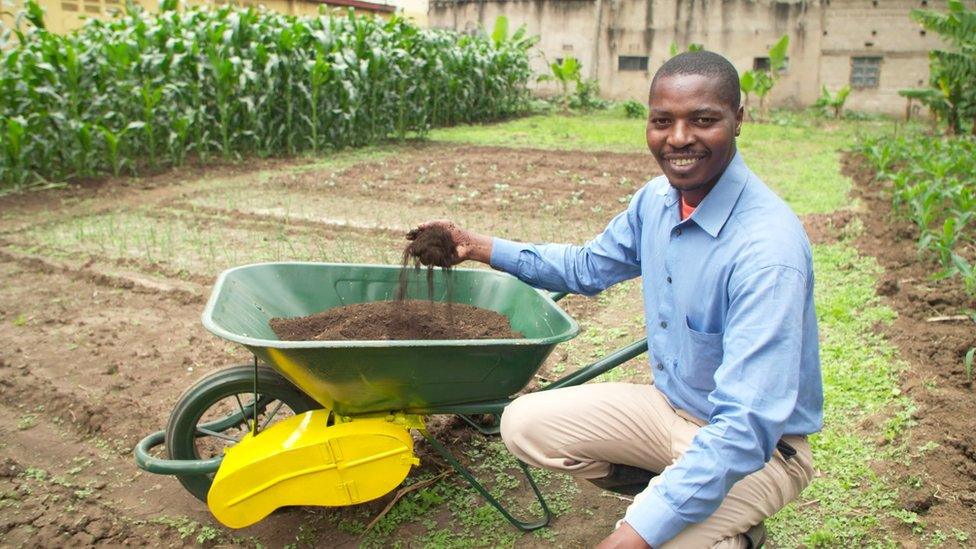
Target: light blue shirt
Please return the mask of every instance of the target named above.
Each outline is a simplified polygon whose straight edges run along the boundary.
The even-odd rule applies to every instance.
[[[664,472],[660,483],[624,519],[653,547],[658,547],[692,524],[703,521],[717,509],[734,483],[763,467],[771,458],[778,440],[785,435],[807,435],[821,430],[823,396],[813,289],[814,283],[810,245],[801,224],[794,212],[750,171],[737,153],[720,179],[687,220],[679,220],[679,193],[660,175],[635,193],[627,210],[614,217],[602,234],[583,246],[557,244],[533,245],[494,239],[490,265],[541,289],[593,295],[620,281],[641,275],[650,361],[655,384],[675,407],[708,420],[681,458]]]

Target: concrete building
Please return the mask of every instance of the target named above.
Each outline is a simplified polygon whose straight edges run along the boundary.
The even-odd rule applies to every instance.
[[[668,58],[672,42],[683,48],[694,42],[728,57],[740,71],[768,66],[767,50],[783,33],[790,35],[789,63],[769,98],[774,105],[806,106],[816,101],[824,85],[833,93],[847,83],[853,88],[845,107],[856,110],[897,114],[904,113],[907,101],[896,93],[900,89],[925,85],[928,80],[928,50],[943,46],[937,35],[928,34],[908,16],[912,8],[944,9],[944,0],[430,0],[429,26],[472,32],[480,27],[491,28],[497,15],[507,15],[511,27],[525,24],[529,32],[541,36],[533,66],[537,73],[548,73],[548,62],[572,55],[581,61],[585,77],[598,79],[602,96],[615,99],[645,99],[653,72]],[[555,91],[551,84],[543,84],[542,91]]]

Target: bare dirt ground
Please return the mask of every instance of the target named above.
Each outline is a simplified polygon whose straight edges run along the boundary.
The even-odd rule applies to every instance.
[[[384,508],[390,497],[346,510],[290,509],[242,531],[229,531],[214,523],[204,505],[185,492],[174,479],[139,472],[130,453],[140,438],[163,427],[180,393],[208,371],[249,361],[249,354],[206,333],[198,319],[213,279],[223,268],[254,261],[294,259],[396,263],[403,246],[402,235],[419,220],[449,216],[483,232],[506,226],[510,235],[532,241],[556,234],[573,241],[596,233],[653,172],[647,156],[600,153],[571,153],[425,145],[343,167],[280,162],[254,170],[222,169],[215,173],[173,174],[0,199],[0,338],[0,397],[0,544],[10,546],[235,544],[250,545],[352,546],[364,542],[361,528]],[[556,350],[538,377],[549,380],[641,336],[639,288],[632,284],[597,299],[569,298],[563,306],[584,326],[584,335]],[[591,545],[608,531],[627,503],[566,479],[542,479],[561,512],[551,535],[505,537],[522,545]],[[443,417],[434,421],[461,454],[491,444]],[[430,524],[402,524],[396,538],[409,540],[452,522],[452,515],[441,509]],[[461,493],[464,483],[451,477],[442,483]],[[491,515],[482,530],[504,529]],[[441,466],[434,459],[420,473],[438,472]],[[620,369],[621,375],[635,375],[636,363]],[[450,496],[478,508],[481,501]],[[303,207],[289,209],[290,198]],[[500,541],[486,534],[487,544]]]
[[[453,475],[435,483],[429,497],[443,502],[412,500],[382,536],[362,532],[393,497],[346,509],[289,508],[248,529],[232,531],[215,524],[205,507],[171,478],[141,473],[130,455],[139,438],[163,427],[180,393],[207,372],[250,361],[250,354],[207,333],[198,319],[215,276],[223,269],[248,262],[286,260],[399,263],[404,233],[422,219],[451,218],[475,230],[523,240],[579,242],[599,232],[614,213],[624,208],[632,192],[658,170],[647,155],[543,151],[427,144],[382,151],[360,161],[343,163],[278,162],[162,175],[136,181],[124,180],[0,199],[0,386],[0,546],[162,545],[327,546],[385,545],[392,538],[409,547],[442,541],[442,545],[592,546],[610,530],[628,502],[566,477],[544,476],[540,482],[558,514],[552,528],[540,534],[518,535]],[[889,464],[902,483],[921,486],[906,493],[904,505],[944,529],[976,530],[976,442],[966,422],[973,415],[972,390],[962,369],[962,352],[976,343],[972,324],[927,321],[932,317],[952,315],[967,303],[957,285],[929,280],[933,267],[917,263],[911,231],[887,221],[888,204],[862,185],[863,253],[878,256],[889,274],[878,286],[901,315],[888,332],[912,366],[903,386],[919,404],[912,444],[928,449],[912,470]],[[570,297],[560,304],[582,324],[581,336],[556,348],[530,387],[561,376],[643,335],[638,284],[627,283],[592,299]],[[470,464],[494,458],[493,442],[447,416],[431,418],[432,429]],[[855,213],[805,217],[811,241],[832,242]],[[611,372],[606,379],[647,380],[647,372],[639,358]],[[421,443],[424,466],[412,475],[413,480],[439,475],[445,466]],[[481,470],[505,486],[504,465],[488,464]],[[515,485],[506,492],[513,501],[524,501],[528,490]],[[891,525],[911,539],[907,525]]]
[[[885,332],[911,366],[903,376],[902,389],[919,405],[912,418],[917,422],[910,432],[910,444],[919,458],[909,467],[893,463],[886,465],[904,487],[901,504],[904,509],[917,513],[932,530],[973,532],[976,528],[976,434],[972,428],[976,402],[973,384],[965,372],[964,359],[968,350],[976,346],[976,326],[970,316],[976,308],[976,299],[967,295],[959,279],[936,279],[932,276],[941,270],[936,262],[921,259],[917,250],[917,231],[911,223],[895,220],[890,213],[891,200],[881,185],[872,181],[874,175],[853,157],[847,159],[846,171],[855,180],[855,194],[866,206],[861,216],[865,229],[857,245],[862,252],[876,257],[886,271],[876,289],[898,313],[898,319]],[[910,528],[904,524],[892,525],[906,533]]]

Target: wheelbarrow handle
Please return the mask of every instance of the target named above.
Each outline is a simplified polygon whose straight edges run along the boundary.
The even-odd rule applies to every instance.
[[[215,473],[219,467],[223,457],[219,456],[203,460],[172,460],[153,457],[149,451],[165,442],[165,431],[158,431],[147,436],[138,443],[134,451],[135,459],[139,468],[148,472],[166,475],[198,475]]]

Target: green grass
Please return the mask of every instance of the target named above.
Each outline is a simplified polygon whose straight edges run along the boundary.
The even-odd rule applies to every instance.
[[[895,315],[891,309],[881,304],[875,294],[874,285],[880,269],[873,258],[861,257],[848,243],[815,246],[816,297],[821,338],[821,354],[825,393],[824,430],[811,438],[815,464],[820,473],[797,501],[773,517],[767,524],[778,546],[888,546],[890,542],[881,528],[885,518],[897,510],[897,490],[871,468],[871,462],[905,458],[905,449],[895,444],[878,446],[877,441],[894,442],[908,425],[913,404],[898,391],[898,372],[902,366],[892,345],[875,332],[874,325],[891,323]],[[884,418],[871,424],[877,426],[866,429],[860,426],[869,417]]]
[[[849,146],[855,133],[876,132],[887,127],[885,122],[826,122],[810,117],[785,114],[768,124],[745,121],[738,144],[745,159],[752,170],[790,204],[797,214],[828,213],[847,206],[850,183],[839,171],[839,151]],[[645,120],[625,118],[621,107],[586,115],[544,115],[528,117],[494,125],[470,125],[434,130],[429,134],[432,140],[483,145],[570,150],[593,150],[632,153],[646,153]],[[648,154],[648,162],[654,164],[652,157]]]

